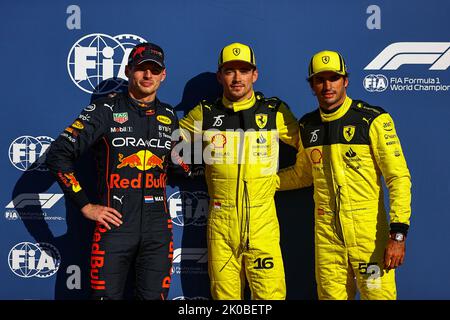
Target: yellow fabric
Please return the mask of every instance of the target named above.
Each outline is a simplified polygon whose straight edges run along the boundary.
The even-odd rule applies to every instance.
[[[393,120],[389,114],[382,114],[375,120],[370,129],[370,135],[372,142],[374,157],[383,176],[389,191],[390,205],[390,209],[389,214],[391,223],[401,223],[410,224],[410,220],[411,210],[410,206],[411,200],[411,181],[410,176],[399,140],[395,128]],[[388,131],[384,129],[385,124],[392,124],[392,130]]]
[[[208,249],[208,267],[211,284],[211,293],[214,299],[243,299],[244,274],[250,286],[252,299],[285,299],[286,292],[283,261],[279,243],[279,228],[274,199],[276,187],[278,158],[278,135],[282,141],[298,148],[298,125],[294,117],[283,103],[276,114],[276,129],[263,131],[227,131],[207,130],[202,134],[204,160],[206,164],[206,178],[210,202],[207,231]],[[198,132],[194,125],[194,121],[202,121],[202,108],[211,108],[206,104],[200,104],[180,121],[180,126],[192,134],[185,134],[185,139],[189,139],[194,132]],[[257,101],[253,94],[250,100],[240,103],[232,103],[223,98],[223,104],[234,111],[245,110],[254,106]]]
[[[285,104],[281,104],[278,110],[276,117],[276,125],[278,131],[279,139],[285,143],[297,149],[299,148],[299,140],[300,142],[299,131],[297,121]]]
[[[202,125],[203,117],[202,106],[203,105],[199,104],[192,109],[185,117],[179,120],[179,124],[181,129],[181,135],[184,140],[188,141],[192,141],[195,139],[193,135],[202,135]]]
[[[337,120],[343,116],[347,113],[352,103],[352,99],[349,97],[347,95],[343,103],[336,111],[329,113],[322,112],[324,111],[323,110],[319,108],[320,115],[323,122],[328,122],[332,121]]]
[[[219,56],[218,65],[219,69],[225,62],[236,61],[243,61],[248,63],[256,67],[256,61],[254,53],[252,49],[247,45],[239,43],[232,43],[232,44],[225,46],[222,50]]]
[[[377,114],[373,112],[375,119],[370,123],[369,132],[370,144],[350,144],[335,143],[304,148],[301,142],[297,155],[296,165],[280,170],[278,185],[280,190],[287,190],[314,185],[315,218],[316,270],[319,298],[324,299],[354,299],[354,291],[348,281],[348,270],[352,270],[355,275],[362,299],[396,299],[395,272],[383,270],[384,251],[389,235],[389,227],[387,222],[381,176],[385,179],[389,192],[390,204],[389,214],[391,223],[403,223],[409,225],[411,194],[410,176],[392,118],[387,113]],[[320,112],[322,122],[337,121],[346,115],[353,100],[347,97],[344,103],[336,112],[328,114]],[[361,274],[361,268],[368,264],[374,264],[370,267],[373,275]],[[301,121],[300,127],[305,128],[309,124]],[[365,119],[356,119],[357,123],[361,124]],[[345,125],[353,124],[346,121]],[[364,107],[359,103],[358,108]]]
[[[320,72],[329,71],[337,73],[341,75],[346,75],[347,69],[343,58],[338,52],[334,51],[330,51],[326,50],[327,51],[322,51],[315,54],[312,58],[309,65],[309,70],[308,77],[310,78]]]
[[[236,112],[243,110],[249,109],[250,108],[255,104],[256,100],[255,94],[256,93],[252,92],[252,96],[248,99],[242,101],[234,102],[233,102],[229,100],[224,96],[222,98],[222,102],[225,107],[231,109]]]

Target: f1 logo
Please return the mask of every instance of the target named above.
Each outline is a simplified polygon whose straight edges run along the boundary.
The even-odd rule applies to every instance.
[[[23,193],[25,194],[20,194],[13,199],[6,207],[8,209],[16,208],[17,209],[21,209],[27,206],[41,206],[42,209],[48,209],[52,208],[54,204],[60,200],[63,196],[63,194],[41,193],[37,194],[31,193]]]
[[[398,42],[389,45],[368,64],[363,70],[396,70],[401,66],[407,64],[431,64],[430,70],[446,70],[450,65],[450,42]]]
[[[198,263],[206,263],[207,261],[207,249],[205,248],[178,248],[174,250],[173,257],[173,263],[181,263],[182,260],[192,260],[197,262]]]

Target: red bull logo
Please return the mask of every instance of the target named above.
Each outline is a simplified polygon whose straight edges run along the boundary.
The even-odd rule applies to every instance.
[[[68,183],[72,186],[72,190],[76,193],[80,191],[82,189],[80,183],[79,183],[74,175],[74,173],[65,173],[64,176],[68,179]]]
[[[145,181],[143,181],[142,173],[139,173],[136,178],[123,178],[118,174],[111,174],[109,177],[109,189],[126,189],[130,188],[135,189],[140,189],[143,187],[149,189],[160,189],[166,187],[166,173],[161,173],[158,178],[155,178],[153,174],[149,173],[145,174]]]
[[[163,169],[164,156],[163,155],[162,159],[157,156],[153,154],[152,154],[148,160],[146,164],[147,168],[153,168],[157,166],[162,169]],[[150,150],[149,153],[151,153]]]
[[[157,167],[163,169],[164,156],[161,158],[154,154],[148,150],[140,150],[138,152],[125,157],[123,154],[119,153],[119,158],[118,159],[120,163],[117,166],[118,169],[128,166],[131,168],[136,168],[142,171],[150,169]]]
[[[132,168],[138,167],[142,167],[142,162],[140,158],[137,154],[133,154],[126,157],[123,156],[123,154],[119,153],[119,159],[118,157],[120,164],[116,167],[118,168],[122,168],[128,166]]]
[[[107,231],[106,227],[98,223],[94,232],[93,240],[91,248],[90,278],[91,288],[95,290],[102,290],[106,289],[106,283],[104,279],[100,279],[99,271],[104,265],[104,261],[105,251],[101,249],[99,243],[102,237],[102,234]]]
[[[146,47],[138,47],[133,54],[133,60],[138,54],[142,57],[143,57],[142,54],[145,51]]]

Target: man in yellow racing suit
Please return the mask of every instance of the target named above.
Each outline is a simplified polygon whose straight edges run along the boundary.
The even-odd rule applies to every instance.
[[[309,83],[319,102],[319,108],[300,119],[300,145],[295,166],[280,170],[280,191],[314,185],[315,219],[315,257],[317,286],[319,299],[354,299],[358,287],[362,299],[396,299],[395,268],[403,263],[405,251],[405,240],[409,226],[411,193],[410,175],[391,116],[380,107],[371,106],[362,101],[353,100],[346,95],[348,76],[344,60],[339,53],[332,51],[322,51],[312,57],[309,67]],[[381,176],[383,176],[389,192],[390,202],[390,227],[387,222]]]
[[[298,149],[298,124],[286,104],[276,98],[265,98],[261,93],[253,91],[253,85],[258,76],[253,50],[248,45],[233,43],[223,48],[220,54],[217,74],[217,78],[223,87],[223,97],[213,102],[202,101],[180,121],[180,127],[189,131],[182,136],[185,140],[197,135],[197,140],[203,141],[202,151],[206,169],[206,178],[210,200],[207,230],[208,254],[208,268],[211,284],[211,294],[214,299],[243,299],[245,277],[249,284],[252,299],[285,299],[286,292],[283,262],[279,242],[279,228],[274,199],[276,188],[278,161],[278,137],[284,142]]]

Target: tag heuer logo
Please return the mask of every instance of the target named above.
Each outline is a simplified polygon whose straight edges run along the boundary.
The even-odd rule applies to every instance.
[[[232,51],[235,56],[238,56],[240,53],[240,48],[233,48],[233,50]]]
[[[122,124],[128,121],[128,113],[126,112],[122,113],[113,113],[113,120],[118,123]]]
[[[329,62],[330,58],[329,56],[323,56],[322,59],[323,63],[326,64]]]

